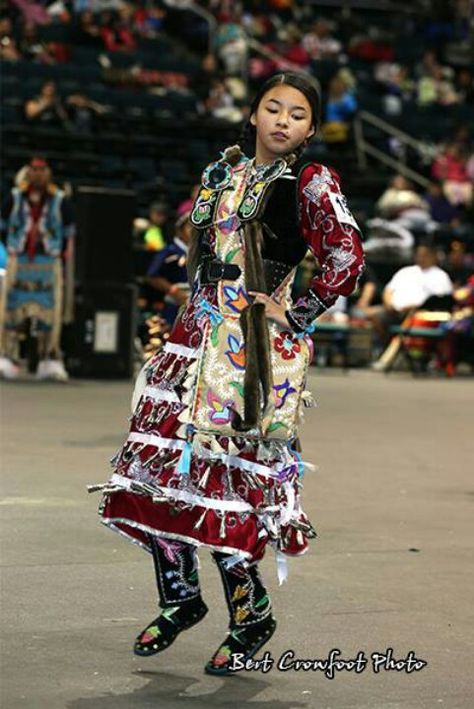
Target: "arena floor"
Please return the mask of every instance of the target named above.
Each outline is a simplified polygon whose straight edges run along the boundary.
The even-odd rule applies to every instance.
[[[318,471],[306,473],[303,503],[320,535],[306,556],[290,561],[289,581],[279,589],[272,552],[261,565],[273,597],[279,628],[267,647],[274,665],[269,672],[248,671],[227,679],[204,676],[202,666],[224,637],[227,620],[217,572],[206,551],[201,553],[203,591],[211,611],[200,625],[180,636],[168,652],[145,661],[130,652],[135,635],[157,614],[151,559],[101,526],[95,513],[99,497],[87,493],[85,485],[106,480],[109,460],[126,433],[131,384],[75,381],[65,385],[20,382],[2,384],[2,619],[3,686],[1,706],[7,709],[109,709],[241,707],[347,709],[469,709],[474,695],[473,671],[474,506],[472,405],[474,389],[472,380],[415,380],[405,373],[386,376],[368,372],[328,373],[310,375],[319,406],[309,411],[303,431],[304,458],[318,464]],[[326,660],[337,648],[342,658],[368,660],[360,674],[340,668],[331,680],[320,670],[277,669],[290,648],[297,659]],[[407,662],[394,666],[379,656],[379,672],[372,654],[390,655],[401,662],[411,653],[428,666],[407,673]]]

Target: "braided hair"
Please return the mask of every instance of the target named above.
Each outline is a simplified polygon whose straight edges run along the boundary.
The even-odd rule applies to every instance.
[[[314,78],[307,74],[301,72],[289,71],[284,71],[276,74],[269,78],[261,87],[255,96],[250,107],[250,116],[256,112],[262,99],[269,90],[278,85],[288,85],[300,91],[305,97],[310,105],[312,117],[312,125],[317,132],[320,122],[320,112],[321,104],[319,84]],[[240,134],[237,143],[245,154],[253,153],[255,148],[256,133],[256,129],[249,118],[243,126]],[[306,142],[292,150],[298,159],[306,148]]]

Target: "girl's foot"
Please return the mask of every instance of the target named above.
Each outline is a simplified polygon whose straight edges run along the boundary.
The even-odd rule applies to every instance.
[[[209,674],[220,675],[229,675],[235,672],[231,667],[233,663],[232,654],[244,655],[238,659],[243,662],[253,657],[258,650],[265,645],[275,632],[276,626],[276,621],[273,616],[269,616],[260,622],[244,627],[235,626],[228,635],[223,643],[218,649],[209,662],[205,665],[205,672]]]
[[[168,648],[174,641],[179,633],[190,628],[202,620],[209,610],[201,598],[184,604],[164,609],[160,616],[151,622],[140,634],[137,638],[133,650],[136,655],[143,656],[151,656]]]

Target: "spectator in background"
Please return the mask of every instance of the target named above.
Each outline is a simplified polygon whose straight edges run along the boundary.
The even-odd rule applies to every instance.
[[[247,54],[247,41],[242,27],[234,22],[228,22],[218,26],[215,40],[217,57],[222,63],[224,67],[224,71],[227,76],[241,76],[246,72]]]
[[[460,102],[470,106],[474,105],[474,79],[472,69],[464,67],[459,70],[455,82],[455,89],[459,97]]]
[[[459,103],[459,98],[456,92],[451,78],[452,74],[439,64],[434,64],[431,68],[430,73],[421,77],[417,84],[417,101],[420,106],[427,106],[431,104],[435,104],[447,106]]]
[[[79,45],[88,47],[103,48],[103,42],[100,27],[91,11],[87,10],[80,13],[74,33],[75,42]]]
[[[302,44],[302,40],[303,36],[298,26],[294,23],[290,23],[283,29],[279,33],[279,37],[284,40],[284,45],[278,48],[280,53],[286,59],[293,65],[300,68],[305,68],[309,66],[311,62],[311,58]]]
[[[143,237],[144,241],[145,249],[149,251],[161,251],[166,245],[166,241],[165,226],[168,220],[168,208],[164,202],[155,202],[151,204],[149,211],[149,220]]]
[[[13,35],[13,32],[11,20],[7,17],[0,18],[0,56],[2,60],[9,61],[17,61],[22,58],[15,39]]]
[[[25,104],[25,117],[29,122],[45,126],[70,128],[70,124],[65,106],[57,92],[55,81],[48,80],[41,86],[39,95],[29,100]]]
[[[376,209],[382,216],[389,219],[393,218],[399,213],[400,207],[408,204],[411,206],[422,206],[421,198],[415,190],[413,183],[401,174],[397,174],[392,179],[388,187],[376,203]]]
[[[176,232],[173,242],[163,249],[154,258],[147,273],[147,280],[151,286],[164,295],[165,307],[161,314],[169,324],[173,324],[178,312],[179,308],[187,302],[189,295],[189,287],[186,267],[189,241],[192,233],[192,227],[189,217],[193,204],[191,200],[187,200],[179,206],[175,228]]]
[[[378,281],[374,270],[366,263],[365,268],[357,282],[357,286],[354,292],[349,296],[348,300],[349,314],[352,319],[361,320],[369,319],[373,304],[377,295],[378,287]]]
[[[31,22],[26,22],[23,28],[21,37],[18,46],[24,60],[47,64],[54,64],[55,60],[53,55],[46,44],[38,36],[36,25]]]
[[[357,101],[353,93],[354,87],[353,78],[350,72],[342,70],[337,73],[330,81],[325,112],[325,121],[321,129],[323,138],[326,142],[335,143],[345,142],[348,138],[351,122],[357,110]]]
[[[238,123],[242,121],[243,117],[242,111],[234,104],[234,98],[225,81],[218,78],[211,79],[211,86],[208,95],[204,101],[203,106],[206,112],[215,118],[225,120],[234,123]]]
[[[451,295],[453,287],[448,274],[437,265],[438,258],[436,249],[431,243],[419,244],[415,252],[415,264],[404,267],[397,271],[384,289],[382,295],[382,305],[371,310],[371,318],[373,325],[383,344],[387,344],[390,326],[401,323],[407,315],[422,306],[426,308],[430,307],[439,309],[447,307],[447,296]]]
[[[438,180],[433,180],[429,185],[427,190],[423,196],[424,201],[428,204],[432,218],[437,222],[441,224],[452,224],[459,219],[459,210],[453,205],[449,201],[444,194],[442,182]]]
[[[381,62],[376,65],[374,73],[375,79],[382,87],[385,93],[384,100],[384,107],[387,114],[394,115],[398,115],[402,112],[404,104],[411,99],[414,91],[414,82],[410,76],[410,71],[408,66],[387,62]]]
[[[474,255],[467,252],[465,244],[458,240],[453,240],[450,245],[448,253],[445,260],[444,266],[451,279],[456,287],[461,287],[474,273]]]
[[[131,52],[135,50],[136,46],[136,41],[130,28],[131,16],[134,10],[129,5],[124,4],[119,8],[118,15],[111,12],[102,13],[102,19],[101,36],[106,50],[110,52]]]
[[[134,10],[134,26],[137,33],[142,37],[150,39],[158,37],[162,31],[164,22],[167,14],[166,8],[152,5],[148,7],[139,7]]]
[[[73,94],[68,97],[66,101],[67,111],[72,125],[77,133],[85,133],[89,134],[95,131],[97,127],[97,118],[108,111],[107,107],[99,103],[94,101],[83,94]]]
[[[74,233],[73,216],[67,195],[52,182],[51,171],[46,161],[38,156],[30,161],[26,174],[26,181],[13,188],[2,208],[2,222],[6,230],[6,244],[9,255],[5,285],[5,296],[0,313],[0,376],[10,379],[18,377],[19,334],[27,318],[35,317],[39,324],[38,340],[40,360],[36,376],[40,379],[67,380],[67,374],[61,359],[60,340],[63,312],[63,281],[62,256],[67,255]]]
[[[473,187],[472,182],[469,177],[467,169],[467,160],[459,143],[455,142],[450,142],[440,152],[433,162],[431,169],[432,176],[436,179],[442,181],[444,193],[451,204],[468,206],[472,201]]]
[[[331,35],[332,25],[327,20],[319,19],[311,27],[309,31],[303,36],[302,43],[303,48],[312,60],[335,59],[342,53],[342,46],[341,42]]]

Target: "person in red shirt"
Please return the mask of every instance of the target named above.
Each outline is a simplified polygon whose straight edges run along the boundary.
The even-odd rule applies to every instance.
[[[112,52],[130,52],[135,50],[136,46],[136,42],[133,33],[130,28],[130,16],[128,8],[125,6],[119,10],[118,16],[115,16],[111,13],[104,13],[103,20],[103,25],[101,29],[101,36],[106,50]]]
[[[431,172],[433,177],[438,180],[442,181],[445,195],[451,204],[456,205],[468,205],[472,202],[473,187],[467,171],[467,161],[463,153],[462,148],[456,141],[448,144],[440,154],[435,159],[432,165]]]

